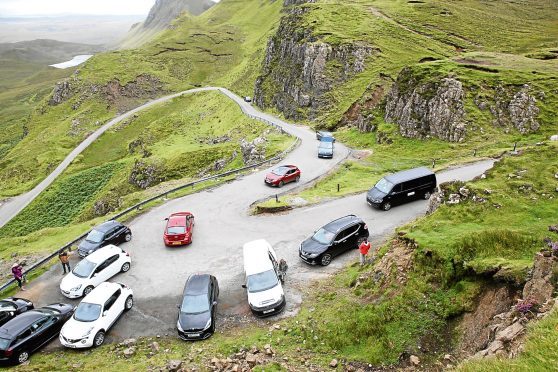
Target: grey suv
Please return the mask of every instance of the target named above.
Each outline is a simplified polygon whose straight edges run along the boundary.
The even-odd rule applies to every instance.
[[[332,221],[318,230],[310,237],[301,243],[299,249],[299,257],[306,262],[313,265],[319,264],[323,266],[328,266],[333,258],[349,250],[357,248],[364,238],[369,237],[369,232],[367,226],[362,219],[354,215],[349,215]]]

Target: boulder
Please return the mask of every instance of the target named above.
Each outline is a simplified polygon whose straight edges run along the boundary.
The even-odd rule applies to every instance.
[[[128,338],[130,339],[125,339],[121,344],[124,346],[129,347],[135,345],[137,342],[138,341],[134,338]]]
[[[552,279],[554,270],[558,269],[558,263],[551,257],[545,257],[542,255],[537,255],[536,254],[530,280],[528,280],[523,289],[522,297],[525,299],[534,299],[539,305],[545,302],[550,298],[551,298],[554,291],[554,288]]]
[[[550,138],[551,141],[558,141],[558,135],[552,135]]]
[[[329,364],[330,367],[332,368],[336,368],[338,365],[338,360],[336,359],[332,359]]]
[[[524,332],[525,328],[525,326],[518,321],[511,325],[496,334],[495,339],[497,341],[501,341],[499,342],[505,343],[509,342],[513,340],[518,336]]]
[[[180,370],[182,365],[182,361],[180,360],[169,360],[166,365],[166,369],[171,372],[175,372]]]
[[[125,358],[130,358],[135,355],[136,350],[133,346],[123,350],[123,354]]]

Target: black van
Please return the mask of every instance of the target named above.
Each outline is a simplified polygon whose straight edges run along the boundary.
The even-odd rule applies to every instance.
[[[421,167],[392,174],[383,178],[371,189],[367,192],[367,204],[388,211],[393,205],[402,204],[420,198],[429,199],[432,193],[436,190],[437,182],[435,174],[427,168]]]

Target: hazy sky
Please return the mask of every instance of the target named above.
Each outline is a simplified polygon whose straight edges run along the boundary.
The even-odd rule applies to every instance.
[[[92,15],[146,15],[156,0],[0,0],[0,17],[27,16],[43,16],[69,14]]]

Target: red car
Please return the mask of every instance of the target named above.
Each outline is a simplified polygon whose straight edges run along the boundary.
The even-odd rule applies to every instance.
[[[292,165],[282,165],[275,169],[270,173],[266,175],[265,182],[268,185],[281,187],[285,184],[291,182],[298,182],[301,176],[301,172],[296,166]]]
[[[193,213],[187,212],[172,213],[167,219],[166,217],[167,223],[163,237],[166,246],[171,246],[189,244],[192,242],[192,236],[194,224],[194,218]]]

